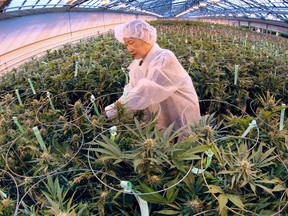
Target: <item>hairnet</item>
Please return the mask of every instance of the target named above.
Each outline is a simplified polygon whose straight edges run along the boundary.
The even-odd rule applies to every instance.
[[[142,20],[135,20],[116,26],[114,30],[115,36],[119,42],[120,41],[121,43],[125,43],[124,42],[123,38],[136,38],[141,39],[146,42],[152,45],[156,42],[157,37],[157,33],[155,28],[146,22]]]

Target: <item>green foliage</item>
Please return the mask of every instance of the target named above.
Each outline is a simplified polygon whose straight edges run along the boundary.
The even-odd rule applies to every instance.
[[[190,127],[172,131],[173,124],[163,131],[157,130],[155,118],[148,121],[143,120],[144,111],[128,112],[123,105],[116,104],[117,116],[109,118],[105,117],[104,107],[114,102],[121,96],[126,79],[124,71],[132,60],[111,33],[83,40],[75,44],[67,44],[57,50],[48,50],[46,54],[14,69],[0,78],[0,135],[1,151],[0,166],[1,170],[0,193],[0,215],[37,215],[140,215],[140,208],[136,198],[121,187],[121,181],[132,182],[133,188],[142,199],[147,201],[151,215],[287,215],[288,150],[287,115],[285,115],[283,129],[280,131],[280,116],[287,98],[287,73],[288,45],[286,40],[259,34],[246,29],[204,23],[185,21],[155,21],[150,23],[158,29],[158,42],[162,47],[172,50],[193,80],[200,102],[202,117],[198,123]],[[32,129],[37,126],[45,144],[44,150]],[[32,81],[37,94],[32,93],[28,78]],[[117,127],[116,135],[112,136],[109,130],[113,126]],[[254,119],[258,125],[245,132]],[[238,79],[235,83],[235,66],[238,65]],[[23,105],[19,103],[16,92],[18,88]],[[13,117],[17,117],[18,121],[24,132],[20,130]],[[51,103],[47,97],[47,91],[51,93]],[[203,170],[195,174],[192,169]],[[52,101],[56,111],[51,108]],[[211,156],[207,157],[209,151]]]

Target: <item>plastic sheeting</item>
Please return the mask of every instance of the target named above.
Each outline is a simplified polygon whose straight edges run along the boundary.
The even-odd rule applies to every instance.
[[[157,121],[157,126],[160,128],[167,128],[170,124],[175,123],[174,128],[176,130],[183,126],[192,124],[200,118],[200,112],[198,98],[191,79],[188,74],[171,51],[160,48],[158,44],[155,43],[145,58],[145,59],[140,67],[139,64],[140,60],[134,60],[129,67],[129,75],[130,81],[124,88],[124,92],[128,93],[125,99],[127,109],[132,110],[146,110],[148,120],[155,111],[160,107],[161,111],[159,114]],[[124,100],[123,95],[119,100]]]

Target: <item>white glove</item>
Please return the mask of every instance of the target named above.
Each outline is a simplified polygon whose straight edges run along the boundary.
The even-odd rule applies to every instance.
[[[113,116],[117,114],[117,111],[115,107],[114,108],[114,103],[112,104],[108,105],[110,106],[105,107],[105,111],[106,115],[108,118]]]

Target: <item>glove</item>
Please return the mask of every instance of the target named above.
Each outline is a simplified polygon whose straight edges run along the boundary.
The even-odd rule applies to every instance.
[[[114,108],[114,103],[112,104],[108,105],[110,106],[105,107],[105,111],[106,115],[108,118],[111,117],[112,117],[117,114],[117,111],[115,107]]]

